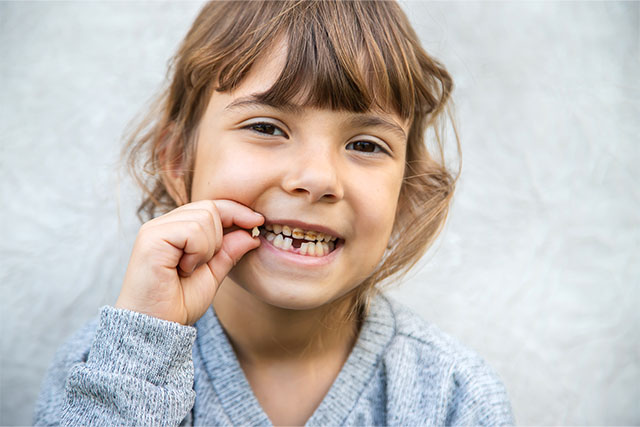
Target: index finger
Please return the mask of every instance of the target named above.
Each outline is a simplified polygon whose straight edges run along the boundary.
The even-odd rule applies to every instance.
[[[249,229],[264,224],[264,217],[259,213],[254,211],[248,207],[232,200],[220,199],[216,200],[201,202],[209,202],[214,204],[219,214],[220,220],[224,228],[228,228],[235,225],[245,229]]]

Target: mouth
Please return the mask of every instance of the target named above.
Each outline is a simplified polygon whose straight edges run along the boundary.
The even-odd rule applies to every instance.
[[[277,249],[299,255],[310,257],[322,257],[328,255],[335,250],[338,246],[342,244],[343,240],[337,236],[326,232],[310,229],[304,229],[290,224],[274,223],[269,223],[259,227],[260,235],[269,243]]]

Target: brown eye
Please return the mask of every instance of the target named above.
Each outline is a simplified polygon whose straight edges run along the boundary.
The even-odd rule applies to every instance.
[[[349,150],[353,150],[361,152],[369,153],[373,153],[385,151],[377,144],[369,141],[355,141],[347,144],[346,148]]]
[[[276,126],[272,124],[264,122],[259,123],[255,123],[247,126],[247,128],[261,134],[276,136],[286,136],[282,130]]]

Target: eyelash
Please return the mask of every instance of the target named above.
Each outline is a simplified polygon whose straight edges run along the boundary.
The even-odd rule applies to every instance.
[[[264,129],[264,128],[268,127],[280,132],[287,140],[289,137],[284,131],[274,124],[269,122],[257,122],[246,126],[245,128],[259,134],[264,135],[274,136],[273,133],[266,132],[258,130],[260,128]],[[362,140],[350,142],[346,145],[347,149],[351,148],[355,148],[356,144],[360,145],[362,148],[362,144],[368,144],[373,145],[373,151],[355,150],[360,152],[370,154],[383,153],[389,155],[389,152],[379,144],[372,141]]]
[[[277,126],[271,123],[267,122],[255,122],[257,123],[252,123],[246,126],[245,129],[248,129],[256,133],[263,135],[267,135],[274,136],[273,133],[270,133],[257,130],[257,128],[262,128],[269,127],[274,129],[282,133],[282,137],[283,136],[287,139],[289,138],[288,135]]]

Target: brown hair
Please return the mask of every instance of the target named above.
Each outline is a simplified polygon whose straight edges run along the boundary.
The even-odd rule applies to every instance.
[[[266,52],[274,41],[284,36],[289,45],[286,63],[280,76],[271,88],[260,96],[261,100],[277,107],[304,93],[305,105],[354,112],[363,112],[377,108],[393,111],[410,124],[405,171],[394,228],[386,253],[377,269],[356,291],[359,302],[364,302],[376,283],[405,272],[415,264],[434,240],[445,222],[456,179],[446,168],[441,130],[446,118],[453,82],[445,68],[422,49],[418,38],[397,2],[296,1],[232,2],[211,2],[202,9],[173,59],[167,75],[171,85],[154,101],[150,113],[132,133],[125,148],[132,174],[146,194],[137,212],[141,218],[173,209],[176,205],[163,181],[163,158],[177,159],[183,165],[193,165],[198,124],[214,91],[225,92],[238,86],[262,52]],[[183,169],[186,194],[191,192],[191,169]],[[430,131],[434,145],[430,153],[425,143],[425,134]],[[456,144],[459,155],[460,149],[456,132]]]

